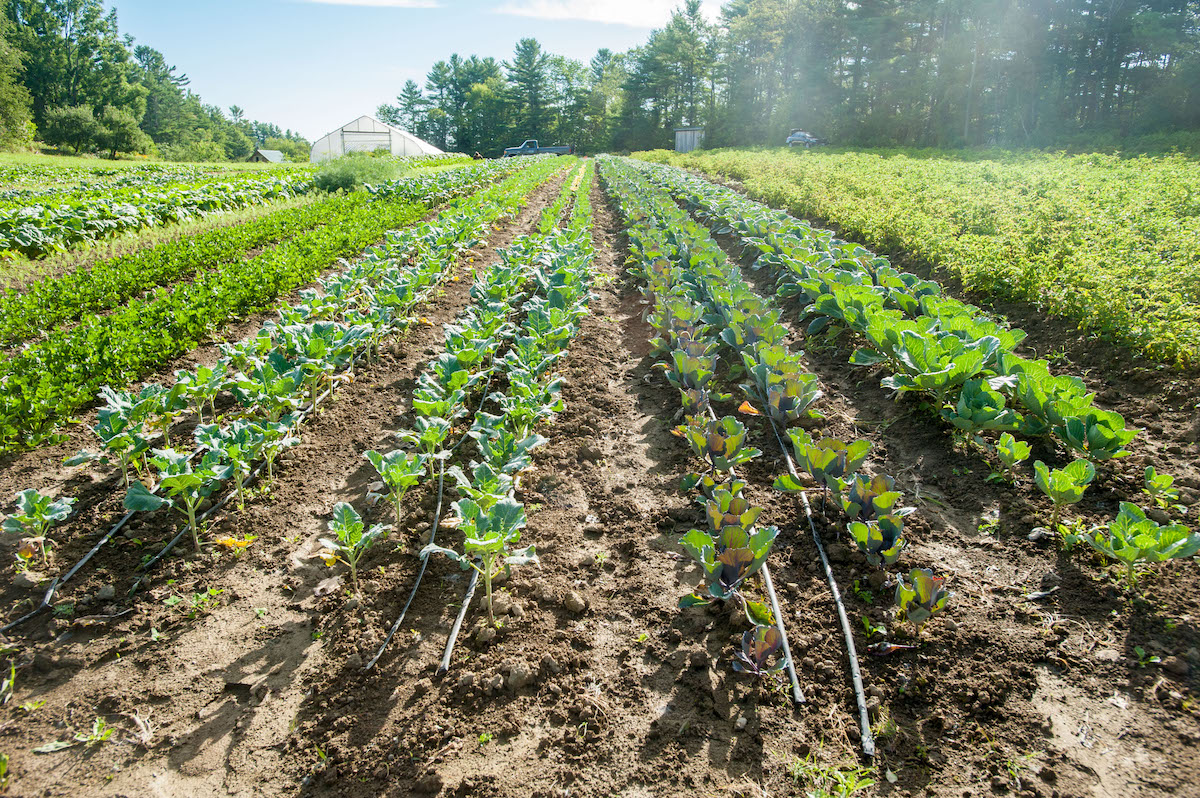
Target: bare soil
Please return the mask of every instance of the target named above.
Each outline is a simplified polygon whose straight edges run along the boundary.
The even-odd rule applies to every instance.
[[[360,508],[373,472],[360,453],[390,445],[390,431],[408,425],[408,397],[420,368],[440,350],[442,327],[466,306],[471,266],[486,265],[515,236],[531,230],[561,184],[561,177],[539,191],[513,224],[497,231],[427,312],[432,325],[416,329],[356,378],[304,432],[302,446],[281,466],[272,492],[219,519],[216,531],[259,536],[243,554],[181,552],[160,569],[146,592],[125,596],[138,560],[171,532],[171,519],[152,515],[100,555],[59,600],[75,604],[73,618],[41,618],[9,639],[18,666],[15,697],[0,709],[0,750],[11,757],[11,795],[209,796],[801,796],[813,790],[816,768],[857,769],[857,723],[841,634],[804,514],[796,499],[769,487],[783,468],[769,430],[746,418],[764,455],[746,470],[751,497],[782,531],[770,562],[807,702],[793,707],[781,685],[754,684],[728,667],[740,619],[715,609],[679,611],[676,600],[699,580],[675,541],[703,519],[703,510],[676,488],[690,465],[685,444],[671,434],[679,399],[654,368],[636,287],[624,271],[624,239],[605,197],[595,189],[596,295],[563,367],[566,411],[551,425],[519,492],[542,563],[516,569],[503,588],[503,627],[488,641],[476,598],[446,676],[436,670],[468,579],[451,563],[435,558],[402,627],[374,671],[362,671],[406,601],[433,513],[434,489],[416,488],[406,500],[404,530],[366,556],[362,597],[352,598],[314,554],[334,502],[348,500]],[[919,509],[908,525],[912,545],[901,562],[947,573],[955,593],[947,618],[929,623],[917,649],[861,660],[880,747],[866,794],[968,796],[996,793],[1048,796],[1187,795],[1200,759],[1196,695],[1198,588],[1194,562],[1157,567],[1135,596],[1117,586],[1093,557],[1027,539],[1046,509],[1027,478],[1011,488],[985,481],[990,469],[978,455],[956,448],[942,425],[916,403],[890,401],[873,375],[847,368],[848,342],[804,342],[823,389],[821,431],[873,441],[869,472],[890,474]],[[1195,441],[1180,402],[1196,401],[1196,385],[1127,374],[1116,355],[1094,354],[1087,378],[1111,391],[1100,400],[1147,428],[1136,455],[1179,477],[1196,499]],[[827,546],[864,653],[864,615],[898,642],[917,642],[892,619],[890,588],[873,588],[867,564],[837,539],[838,516],[814,495],[815,523]],[[64,528],[59,562],[72,562],[119,513],[111,473],[99,469],[67,487],[94,492],[87,510]],[[1138,461],[1116,467],[1074,513],[1096,523],[1112,516],[1117,499],[1136,499]],[[63,481],[51,456],[27,452],[0,472],[0,491],[40,476]],[[107,743],[36,755],[30,749],[90,729],[97,715],[118,728]],[[1029,324],[1031,347],[1067,348],[1066,357],[1085,358],[1049,320],[1044,331]],[[212,599],[191,618],[169,599],[211,591]],[[35,593],[9,586],[2,596],[12,618]],[[1134,645],[1164,660],[1139,668]],[[442,527],[438,542],[457,546],[458,532]],[[385,521],[390,509],[381,504],[368,517]],[[153,730],[139,740],[139,717]]]

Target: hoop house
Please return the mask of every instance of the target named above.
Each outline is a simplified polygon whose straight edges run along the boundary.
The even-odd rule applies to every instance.
[[[430,155],[442,154],[441,150],[409,133],[380,121],[373,117],[364,115],[329,133],[317,141],[312,147],[310,161],[317,162],[331,159],[353,152],[372,152],[382,149],[399,156]]]

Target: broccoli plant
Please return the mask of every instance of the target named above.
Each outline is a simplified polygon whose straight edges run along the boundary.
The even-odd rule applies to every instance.
[[[1063,469],[1049,469],[1043,461],[1035,461],[1035,481],[1038,487],[1053,503],[1052,517],[1049,525],[1052,530],[1056,527],[1063,506],[1078,503],[1082,498],[1087,487],[1095,477],[1095,468],[1089,461],[1080,459],[1074,461]]]
[[[123,504],[128,511],[149,512],[165,506],[170,506],[185,515],[195,548],[199,552],[200,544],[196,510],[201,502],[219,488],[221,482],[229,478],[233,467],[222,463],[220,455],[211,451],[205,453],[199,464],[193,467],[189,453],[168,449],[156,449],[150,461],[158,471],[159,489],[167,494],[165,498],[153,493],[140,481],[136,482],[128,489]]]
[[[266,440],[264,432],[258,425],[238,420],[229,427],[221,428],[214,425],[201,425],[194,431],[194,437],[199,445],[217,454],[230,468],[230,476],[233,480],[237,491],[239,510],[245,511],[245,482],[252,472],[255,463],[261,456]]]
[[[1185,525],[1174,523],[1161,525],[1146,516],[1143,510],[1132,503],[1121,502],[1119,515],[1108,526],[1106,531],[1102,526],[1084,534],[1083,539],[1098,551],[1125,564],[1129,586],[1135,586],[1137,575],[1135,567],[1138,562],[1161,562],[1170,559],[1190,557],[1200,552],[1200,533],[1192,533]]]
[[[848,526],[848,531],[871,565],[878,566],[894,564],[908,542],[901,537],[903,528],[903,519],[901,515],[885,514],[872,521],[852,521]]]
[[[215,416],[215,399],[230,381],[227,375],[228,359],[222,359],[212,368],[198,364],[193,371],[179,370],[175,371],[176,383],[196,412],[198,423],[204,424],[204,405],[209,405],[211,415]]]
[[[434,465],[437,461],[448,458],[451,452],[442,449],[443,445],[451,430],[451,423],[447,418],[418,416],[414,423],[415,429],[411,431],[401,431],[396,434],[398,439],[413,444],[423,455],[428,463],[431,478],[434,472]]]
[[[932,617],[943,610],[952,594],[943,587],[946,579],[934,576],[932,570],[915,568],[909,572],[909,580],[907,584],[902,575],[897,577],[898,581],[895,600],[907,620],[916,626],[918,635],[926,622]]]
[[[360,559],[373,544],[384,535],[390,527],[386,525],[376,524],[367,529],[361,517],[349,503],[340,502],[334,506],[333,517],[328,523],[328,530],[334,534],[336,538],[320,538],[319,543],[324,547],[320,553],[327,566],[333,566],[337,561],[349,566],[354,593],[358,593],[357,569]]]
[[[416,484],[424,471],[425,455],[410,455],[401,450],[396,450],[384,455],[372,450],[364,453],[364,458],[371,463],[390,490],[388,500],[393,504],[395,511],[395,525],[398,531],[400,526],[402,513],[402,501],[409,488]]]
[[[43,564],[47,564],[48,558],[46,547],[47,532],[54,523],[65,519],[70,515],[72,505],[76,502],[75,498],[54,498],[40,493],[34,489],[27,489],[16,494],[17,512],[9,516],[3,523],[2,527],[5,532],[26,535],[26,551],[31,555],[32,551],[29,547],[35,545],[39,547]]]
[[[463,569],[473,568],[483,577],[489,624],[495,625],[492,601],[492,585],[495,577],[515,565],[524,565],[538,562],[534,545],[518,551],[511,551],[509,547],[520,541],[522,529],[526,522],[524,507],[514,499],[506,497],[485,510],[470,499],[461,499],[453,504],[458,515],[459,527],[464,533],[464,554],[431,544],[426,546],[420,554],[423,558],[435,553],[443,554],[458,562]]]
[[[264,437],[262,452],[267,468],[267,481],[273,480],[273,465],[275,461],[286,448],[298,445],[300,441],[299,437],[293,434],[294,427],[293,418],[289,415],[277,422],[263,421],[257,424]]]
[[[459,466],[453,466],[446,470],[456,481],[459,494],[473,501],[483,510],[489,510],[495,503],[512,493],[514,481],[512,476],[496,469],[487,463],[472,463],[472,474],[470,478]]]

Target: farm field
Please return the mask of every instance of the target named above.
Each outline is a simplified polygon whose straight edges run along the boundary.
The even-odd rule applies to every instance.
[[[933,150],[795,151],[764,149],[707,151],[681,154],[655,150],[637,157],[698,169],[723,179],[736,180],[750,197],[803,218],[834,226],[843,236],[926,267],[931,265],[1004,313],[1014,299],[1133,347],[1158,361],[1196,366],[1200,352],[1200,163],[1185,155],[1122,157],[1101,154],[1071,155],[996,151],[966,154]]]
[[[9,680],[0,690],[0,747],[12,795],[470,796],[890,795],[1185,796],[1200,760],[1200,585],[1195,515],[1200,504],[1200,388],[1195,379],[1012,302],[1005,321],[974,305],[982,285],[926,280],[802,220],[781,177],[777,196],[736,167],[761,153],[706,153],[685,162],[738,181],[745,194],[670,166],[625,158],[529,158],[420,171],[369,192],[319,200],[47,276],[3,296],[0,497],[36,489],[48,499],[6,505],[5,559],[23,566],[0,590]]]

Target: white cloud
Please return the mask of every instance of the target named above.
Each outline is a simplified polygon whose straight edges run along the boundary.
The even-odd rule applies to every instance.
[[[683,5],[682,0],[509,0],[497,8],[496,13],[548,20],[576,20],[624,25],[632,27],[649,28],[661,27],[669,21],[672,12]],[[711,21],[718,17],[720,6],[719,0],[705,0],[703,4],[704,15]]]
[[[304,2],[320,4],[385,8],[439,8],[440,4],[434,0],[304,0]]]

